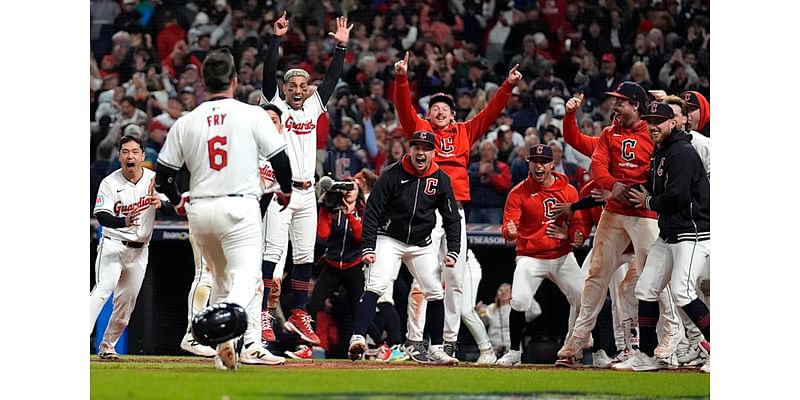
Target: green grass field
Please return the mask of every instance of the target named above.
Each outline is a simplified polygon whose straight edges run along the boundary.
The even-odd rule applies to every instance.
[[[220,371],[215,369],[211,360],[188,357],[125,356],[122,362],[101,362],[93,355],[90,367],[91,399],[220,399],[313,398],[317,399],[340,398],[380,399],[397,398],[479,398],[484,399],[517,398],[563,399],[572,398],[590,399],[601,398],[708,398],[710,394],[710,379],[708,374],[684,370],[641,373],[591,369],[572,370],[558,369],[548,366],[527,366],[511,369],[466,366],[448,367],[418,366],[411,362],[392,364],[340,361],[287,362],[285,366],[260,366],[244,365],[237,371]]]

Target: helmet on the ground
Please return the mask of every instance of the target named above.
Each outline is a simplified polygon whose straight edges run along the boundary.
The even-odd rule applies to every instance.
[[[247,317],[244,309],[240,306],[236,304],[223,302],[209,306],[193,317],[192,322],[192,333],[194,337],[199,343],[210,346],[219,344],[242,335],[245,331],[247,326]]]

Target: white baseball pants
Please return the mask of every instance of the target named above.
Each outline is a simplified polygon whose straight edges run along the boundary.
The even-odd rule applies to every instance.
[[[96,284],[90,294],[90,334],[93,329],[97,319],[102,309],[112,292],[114,292],[113,309],[101,343],[110,348],[115,348],[118,340],[128,323],[135,306],[138,295],[145,275],[149,250],[148,245],[141,248],[131,248],[124,245],[119,241],[105,237],[99,243],[95,266]]]
[[[192,318],[207,306],[208,300],[210,295],[212,284],[211,265],[203,258],[202,251],[197,245],[196,241],[191,231],[189,237],[190,244],[192,248],[194,260],[195,273],[188,297],[188,322],[190,328]]]
[[[485,325],[475,310],[479,285],[482,278],[482,272],[481,267],[471,250],[459,258],[464,257],[466,266],[463,284],[463,292],[461,308],[461,316],[464,323],[471,333],[480,351],[481,350],[491,349],[491,345]]]
[[[282,206],[277,201],[277,197],[273,198],[268,207],[266,218],[268,222],[266,226],[266,241],[263,259],[277,264],[286,259],[286,253],[289,238],[291,238],[293,249],[293,260],[295,265],[314,263],[314,248],[317,230],[317,206],[314,186],[306,189],[294,188],[289,205],[285,210],[281,211]]]
[[[672,296],[676,305],[682,307],[698,298],[697,281],[705,266],[707,258],[710,253],[711,240],[701,241],[686,241],[669,244],[659,237],[653,246],[642,274],[636,287],[636,298],[645,301],[654,301],[668,284],[671,288]]]
[[[375,293],[380,297],[386,291],[389,284],[395,280],[398,275],[401,263],[405,264],[412,275],[420,284],[427,300],[440,300],[444,299],[444,293],[437,269],[439,262],[432,245],[422,247],[407,244],[385,235],[378,235],[375,247],[376,261],[368,268],[369,272],[365,286],[365,290]]]

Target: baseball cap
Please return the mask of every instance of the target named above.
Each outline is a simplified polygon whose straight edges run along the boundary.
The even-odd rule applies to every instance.
[[[650,121],[659,123],[665,120],[670,119],[674,117],[674,113],[672,108],[668,105],[663,103],[657,102],[651,102],[646,108],[645,114],[641,116],[641,119],[650,122]]]
[[[691,110],[695,109],[700,108],[700,102],[698,97],[696,93],[691,91],[686,91],[681,93],[680,97],[686,102],[687,107]]]
[[[529,155],[527,158],[528,161],[531,161],[535,159],[543,159],[548,161],[548,162],[553,160],[553,153],[551,147],[547,145],[541,144],[534,144],[529,149]]]
[[[428,131],[420,130],[422,131],[415,131],[412,136],[410,143],[412,146],[415,142],[424,143],[430,145],[431,147],[435,147],[435,137],[432,132]]]
[[[142,137],[143,133],[142,129],[139,125],[135,124],[130,124],[124,129],[123,134],[126,135],[131,135],[139,137]]]
[[[169,130],[169,128],[159,120],[153,119],[148,126],[148,131],[151,132],[158,129],[163,130]]]
[[[619,84],[614,92],[605,92],[605,94],[611,96],[626,99],[632,99],[637,101],[641,104],[646,104],[648,101],[647,93],[640,85],[634,82],[626,81]]]
[[[434,104],[438,102],[442,102],[448,105],[452,111],[455,109],[455,104],[454,99],[450,95],[440,92],[431,96],[429,103],[429,108]]]
[[[601,61],[604,62],[616,62],[615,56],[611,53],[606,53],[602,55]]]

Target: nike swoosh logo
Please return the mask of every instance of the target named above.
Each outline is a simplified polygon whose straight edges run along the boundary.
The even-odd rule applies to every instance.
[[[400,182],[402,183],[400,184],[404,184],[410,181],[411,180],[401,180]]]
[[[126,189],[120,189],[115,191],[118,193],[123,191]]]

